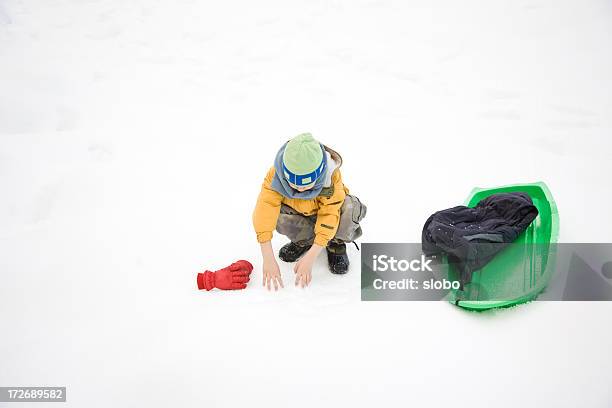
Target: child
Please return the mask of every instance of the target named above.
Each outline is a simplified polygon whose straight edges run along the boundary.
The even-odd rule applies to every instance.
[[[333,150],[316,141],[309,132],[297,136],[283,145],[277,154],[274,165],[268,172],[261,189],[253,215],[253,223],[262,252],[263,260],[263,283],[270,291],[272,284],[276,290],[283,285],[278,264],[274,256],[271,240],[274,228],[291,240],[279,250],[279,258],[286,262],[295,262],[303,255],[294,268],[296,276],[295,284],[305,288],[310,282],[313,263],[322,249],[326,248],[330,272],[341,275],[348,271],[349,261],[346,251],[346,242],[352,242],[363,234],[359,223],[366,214],[366,206],[361,203],[357,197],[348,194],[349,190],[343,184],[340,169],[342,162],[341,156]]]

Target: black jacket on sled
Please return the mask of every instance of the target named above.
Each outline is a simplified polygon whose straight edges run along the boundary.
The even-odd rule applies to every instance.
[[[428,256],[444,253],[449,256],[449,261],[457,264],[460,272],[461,286],[471,281],[472,272],[479,269],[488,263],[495,255],[518,237],[539,214],[531,199],[527,194],[518,192],[496,194],[483,199],[473,208],[458,206],[437,212],[430,216],[424,226],[422,233],[422,250]]]

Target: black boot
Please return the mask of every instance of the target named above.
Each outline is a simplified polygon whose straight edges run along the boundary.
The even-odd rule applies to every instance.
[[[310,249],[312,245],[303,246],[299,246],[297,243],[290,242],[283,246],[279,251],[279,258],[286,262],[294,262],[298,260],[302,255]]]
[[[343,243],[334,243],[330,242],[326,248],[328,259],[328,263],[330,271],[335,274],[343,274],[347,273],[349,265],[349,259],[346,250],[346,245]]]

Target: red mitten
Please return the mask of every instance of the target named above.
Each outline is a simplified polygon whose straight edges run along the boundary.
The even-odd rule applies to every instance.
[[[234,290],[246,288],[246,283],[249,282],[249,277],[254,267],[248,261],[240,260],[227,267],[214,272],[206,271],[197,275],[197,284],[199,289],[201,290],[205,289],[209,291],[216,287],[216,288],[224,290]]]

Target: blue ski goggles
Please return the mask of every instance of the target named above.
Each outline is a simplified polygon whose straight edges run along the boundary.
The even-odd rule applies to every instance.
[[[316,181],[324,171],[326,166],[325,157],[321,163],[319,167],[314,171],[310,173],[302,175],[298,175],[292,172],[283,164],[283,169],[285,178],[292,184],[296,186],[301,187],[310,185]]]

